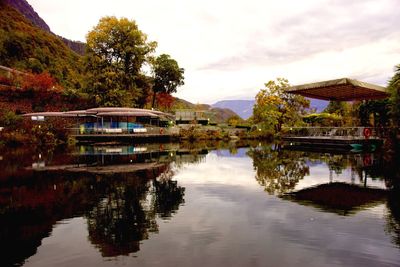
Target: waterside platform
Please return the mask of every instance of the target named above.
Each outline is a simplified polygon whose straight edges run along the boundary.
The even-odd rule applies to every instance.
[[[372,146],[370,145],[378,146],[382,145],[383,139],[379,138],[375,138],[365,139],[351,137],[347,136],[339,137],[316,137],[305,136],[301,137],[282,137],[283,141],[284,141],[296,144],[309,145],[315,146],[336,147],[347,147],[351,148],[355,145],[366,146]]]
[[[334,147],[347,149],[356,148],[362,148],[377,147],[383,145],[383,132],[373,128],[361,127],[308,127],[304,128],[291,128],[287,134],[281,139],[293,145],[298,145],[325,148],[334,148]]]

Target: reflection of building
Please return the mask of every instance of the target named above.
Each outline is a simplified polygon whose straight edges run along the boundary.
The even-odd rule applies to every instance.
[[[201,162],[208,153],[208,149],[188,149],[180,148],[179,144],[169,143],[161,144],[153,143],[151,144],[125,145],[83,145],[77,146],[75,150],[70,154],[70,158],[62,161],[52,162],[47,161],[40,154],[36,161],[27,168],[28,170],[45,171],[63,171],[78,172],[103,173],[127,173],[146,169],[150,170],[174,162],[178,165],[185,163],[190,163]]]
[[[190,124],[195,123],[199,124],[206,125],[211,121],[209,120],[213,117],[213,113],[208,111],[203,110],[199,111],[200,110],[193,110],[188,109],[184,110],[177,110],[175,115],[176,123],[179,124]]]

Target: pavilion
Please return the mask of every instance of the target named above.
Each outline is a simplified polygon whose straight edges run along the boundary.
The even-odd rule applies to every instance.
[[[300,130],[296,128],[296,134],[292,133],[293,128],[291,128],[289,134],[283,138],[286,141],[297,144],[314,146],[317,145],[337,147],[338,146],[358,148],[372,144],[375,146],[383,142],[382,141],[379,131],[370,127],[308,127]],[[359,81],[347,78],[338,79],[293,86],[285,91],[290,94],[295,94],[310,98],[331,101],[349,101],[376,100],[388,98],[389,94],[385,87]]]
[[[316,99],[332,101],[346,101],[369,100],[375,100],[387,98],[389,94],[384,87],[347,78],[338,79],[325,81],[300,85],[290,87],[285,91],[291,94],[303,95],[302,96]]]
[[[70,129],[73,136],[80,140],[105,140],[118,139],[145,138],[168,137],[175,134],[171,126],[175,123],[173,115],[159,111],[153,110],[135,108],[119,107],[101,107],[99,108],[93,108],[85,110],[76,110],[61,112],[41,112],[24,114],[23,117],[29,117],[34,121],[45,121],[46,118],[55,118],[72,119],[76,126]]]

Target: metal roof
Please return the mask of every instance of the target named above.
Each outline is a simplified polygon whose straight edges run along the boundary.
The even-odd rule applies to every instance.
[[[155,114],[150,112],[138,111],[121,111],[119,112],[100,112],[95,115],[100,116],[123,116],[130,117],[128,116],[135,117],[157,117],[159,116]]]
[[[385,87],[359,81],[353,79],[345,78],[338,79],[319,82],[293,86],[287,89],[286,92],[293,94],[301,95],[306,97],[324,100],[343,101],[365,100],[382,99],[387,98],[389,95]]]
[[[31,116],[54,117],[75,117],[96,116],[126,116],[135,117],[133,116],[140,117],[158,117],[162,116],[170,118],[173,115],[158,111],[151,110],[145,109],[134,108],[114,107],[105,107],[101,108],[94,108],[86,110],[77,110],[62,112],[44,112],[28,113],[21,116],[27,117]]]
[[[28,117],[34,116],[51,117],[73,117],[76,115],[70,114],[66,114],[63,112],[38,112],[34,113],[30,113],[24,114],[21,116]]]

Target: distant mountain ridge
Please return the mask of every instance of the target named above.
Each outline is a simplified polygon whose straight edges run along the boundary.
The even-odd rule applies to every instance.
[[[327,106],[329,102],[329,101],[308,98],[310,101],[310,109],[315,108],[317,113],[319,113],[323,111]]]
[[[55,35],[59,38],[70,48],[75,52],[80,55],[84,55],[85,51],[85,43],[77,41],[73,41],[53,33],[50,28],[47,24],[38,14],[29,3],[25,0],[3,0],[5,4],[6,4],[14,8],[19,12],[26,18],[34,25],[47,32],[51,33]]]
[[[213,108],[225,108],[229,109],[233,111],[242,118],[244,119],[248,119],[253,113],[253,109],[255,102],[255,100],[223,100],[215,103],[211,105]]]
[[[232,110],[242,118],[247,119],[252,116],[253,112],[253,108],[255,103],[255,100],[223,100],[215,103],[211,105],[211,107],[216,108],[224,108]],[[321,112],[325,109],[329,102],[327,101],[315,99],[309,99],[310,101],[310,109],[314,108],[318,114],[319,113]]]

